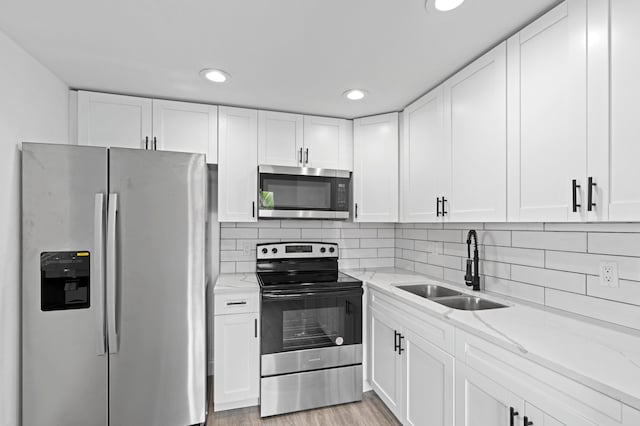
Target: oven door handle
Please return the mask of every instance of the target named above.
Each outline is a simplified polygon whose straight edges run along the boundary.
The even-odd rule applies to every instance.
[[[263,300],[287,300],[304,298],[311,297],[323,297],[346,296],[360,296],[364,291],[360,288],[356,289],[357,290],[352,289],[340,291],[321,291],[313,292],[291,293],[284,294],[280,293],[276,294],[264,293],[262,295]]]

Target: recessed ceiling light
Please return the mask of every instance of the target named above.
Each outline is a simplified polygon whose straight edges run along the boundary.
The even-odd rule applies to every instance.
[[[230,74],[224,71],[217,69],[212,69],[203,69],[200,73],[201,76],[210,81],[217,83],[222,83],[226,82],[231,78]]]
[[[352,100],[360,100],[364,98],[366,96],[367,92],[363,90],[359,89],[352,89],[347,91],[343,94],[347,99]]]
[[[450,11],[460,6],[465,0],[426,0],[425,4],[428,10],[430,9],[434,9],[438,11]]]

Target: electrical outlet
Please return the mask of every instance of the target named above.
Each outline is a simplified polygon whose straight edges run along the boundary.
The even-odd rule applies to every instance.
[[[243,246],[243,254],[246,256],[250,256],[255,248],[255,246],[254,246],[249,243],[244,243]]]
[[[600,282],[601,286],[612,287],[617,288],[619,287],[618,266],[617,262],[601,262],[600,267]]]

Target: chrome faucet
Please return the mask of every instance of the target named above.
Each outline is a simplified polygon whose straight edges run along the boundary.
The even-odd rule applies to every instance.
[[[473,286],[473,291],[480,291],[479,263],[478,247],[478,243],[477,234],[475,230],[470,230],[467,237],[467,245],[468,257],[466,267],[465,282],[467,286]],[[474,250],[473,259],[471,259],[471,238],[473,237],[475,245]],[[473,273],[471,272],[473,267]]]

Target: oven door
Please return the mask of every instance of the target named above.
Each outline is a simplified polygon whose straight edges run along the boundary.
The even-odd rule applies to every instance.
[[[349,215],[349,205],[350,173],[345,171],[299,168],[261,166],[259,177],[259,217],[270,218],[308,218],[347,219]]]
[[[360,345],[362,341],[362,288],[352,288],[343,290],[331,291],[307,291],[296,293],[262,293],[262,300],[261,351],[262,355],[304,350],[354,345]]]

